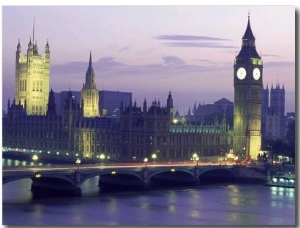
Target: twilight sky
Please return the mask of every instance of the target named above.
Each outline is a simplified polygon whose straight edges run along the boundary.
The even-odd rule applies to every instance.
[[[40,54],[44,55],[44,48],[48,38],[51,53],[50,84],[55,92],[71,90],[76,91],[81,91],[88,65],[89,55],[91,50],[96,83],[98,90],[132,92],[134,101],[141,107],[145,97],[149,106],[155,99],[160,100],[161,105],[166,105],[168,91],[172,92],[175,108],[182,114],[186,114],[189,107],[193,107],[194,103],[208,104],[213,103],[223,97],[233,101],[233,69],[234,59],[240,50],[244,33],[247,25],[249,10],[252,30],[256,39],[256,48],[264,62],[263,77],[264,88],[268,85],[269,89],[279,83],[280,87],[284,86],[286,94],[286,112],[295,112],[295,6],[271,5],[245,6],[227,5],[223,6],[215,5],[209,5],[139,6],[130,5],[124,6],[18,6],[2,6],[2,85],[3,89],[2,100],[5,111],[8,98],[12,101],[14,97],[15,57],[16,49],[19,38],[22,49],[22,55],[26,54],[29,39],[33,36],[33,22],[35,17],[35,30],[34,37],[37,42]]]

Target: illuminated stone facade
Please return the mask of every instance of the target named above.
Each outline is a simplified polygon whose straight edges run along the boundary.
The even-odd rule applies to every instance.
[[[47,105],[49,93],[49,85],[50,63],[50,50],[48,40],[46,44],[44,54],[45,55],[41,56],[38,51],[37,42],[34,43],[34,36],[32,42],[30,37],[27,51],[27,55],[23,56],[22,57],[20,41],[17,46],[16,57],[15,80],[15,102],[19,103],[25,107],[27,115],[45,115],[47,110]]]
[[[134,161],[134,159],[141,162],[144,158],[148,158],[153,161],[152,156],[154,153],[156,156],[155,160],[164,161],[186,161],[191,159],[195,152],[201,160],[205,157],[218,156],[224,156],[229,153],[233,142],[233,131],[228,126],[224,118],[221,122],[217,122],[213,125],[205,123],[199,124],[192,124],[188,123],[182,119],[175,119],[173,116],[173,101],[171,91],[168,96],[167,106],[163,107],[155,100],[149,108],[145,99],[142,109],[135,104],[125,108],[121,108],[121,141],[120,152],[126,161]]]
[[[221,122],[214,125],[207,124],[195,125],[189,124],[179,121],[175,123],[172,115],[173,109],[173,101],[171,93],[169,93],[166,107],[161,106],[159,101],[154,101],[149,108],[145,99],[142,109],[135,104],[126,106],[120,105],[120,118],[110,117],[99,117],[89,118],[83,117],[83,110],[75,99],[71,91],[65,101],[61,115],[57,115],[53,91],[51,90],[49,95],[48,110],[46,116],[27,115],[23,106],[14,102],[11,105],[8,101],[8,112],[3,119],[3,146],[13,148],[20,148],[30,150],[40,150],[53,155],[81,157],[97,159],[102,154],[111,161],[121,161],[128,162],[137,161],[142,162],[145,157],[150,158],[155,153],[157,157],[157,161],[176,161],[191,160],[192,154],[197,153],[200,157],[215,156],[223,156],[231,150],[232,144],[233,131],[228,126],[225,119]]]
[[[92,65],[92,57],[90,52],[90,56],[88,69],[86,75],[86,80],[83,86],[81,93],[81,105],[83,108],[83,113],[84,117],[98,117],[100,116],[99,109],[99,93],[96,86],[95,81],[95,74]]]
[[[242,40],[242,47],[238,55],[236,56],[234,64],[234,134],[235,132],[234,141],[234,153],[244,156],[248,155],[255,159],[261,148],[261,117],[262,93],[263,63],[256,50],[255,42],[255,38],[252,32],[250,24],[250,17],[248,17],[248,22],[246,30]]]

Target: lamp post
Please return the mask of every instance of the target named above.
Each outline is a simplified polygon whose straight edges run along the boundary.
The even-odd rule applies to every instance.
[[[79,158],[77,158],[76,163],[78,165],[78,169],[79,171],[79,166],[81,162],[81,159]]]
[[[151,155],[153,156],[151,156],[153,160],[154,163],[156,161],[154,160],[158,157],[157,156],[154,152],[154,154]]]
[[[198,167],[198,164],[199,158],[197,153],[194,153],[192,156],[192,160],[195,161],[196,161]]]
[[[137,156],[133,156],[133,161],[135,164],[136,157]]]
[[[104,154],[100,154],[100,159],[102,164],[104,160],[105,159],[105,155]]]
[[[196,159],[197,165],[198,166],[199,157],[198,156],[194,159]]]
[[[34,164],[35,166],[38,159],[38,157],[35,153],[35,155],[33,155],[32,159],[34,162]]]
[[[145,169],[148,161],[148,158],[144,158],[145,167]]]

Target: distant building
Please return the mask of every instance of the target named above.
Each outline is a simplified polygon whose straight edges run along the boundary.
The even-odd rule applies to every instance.
[[[262,99],[263,103],[262,110],[262,135],[264,139],[280,139],[285,137],[286,128],[285,105],[285,90],[283,85],[280,89],[279,83],[275,87],[271,86],[271,91],[267,88],[262,90]]]
[[[62,113],[63,107],[65,102],[68,97],[68,95],[70,91],[62,91],[60,92],[54,92],[54,96],[56,104],[56,107],[57,115],[61,115]],[[75,100],[77,104],[80,104],[81,92],[77,91],[72,91],[72,95]]]
[[[195,102],[192,112],[189,108],[187,115],[185,117],[186,121],[190,123],[214,124],[216,121],[218,122],[222,121],[225,116],[227,123],[231,126],[233,126],[233,102],[232,102],[225,98],[223,98],[211,104],[199,104],[197,107]]]
[[[124,106],[128,106],[132,100],[132,93],[130,92],[113,91],[109,91],[103,90],[104,91],[99,91],[100,103],[100,104],[99,108],[101,112],[101,116],[116,117],[120,117],[120,107],[122,101]]]
[[[101,90],[103,91],[98,91],[100,103],[99,101],[99,108],[100,114],[101,116],[112,117],[120,117],[120,106],[122,101],[124,106],[128,106],[132,100],[132,93],[130,92],[112,91]],[[69,91],[63,91],[58,93],[54,93],[55,100],[57,105],[57,114],[60,115],[62,114],[62,108],[64,103],[68,96]],[[81,93],[78,91],[72,91],[72,95],[78,104],[80,104]]]
[[[286,116],[286,118],[287,122],[292,121],[296,120],[295,119],[295,112],[288,112]]]

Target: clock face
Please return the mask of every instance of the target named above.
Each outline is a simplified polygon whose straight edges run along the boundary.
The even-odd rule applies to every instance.
[[[237,77],[241,80],[245,78],[246,76],[246,72],[245,68],[241,67],[237,70]]]
[[[256,81],[257,80],[260,78],[261,74],[259,69],[257,68],[256,67],[253,71],[253,77]]]

